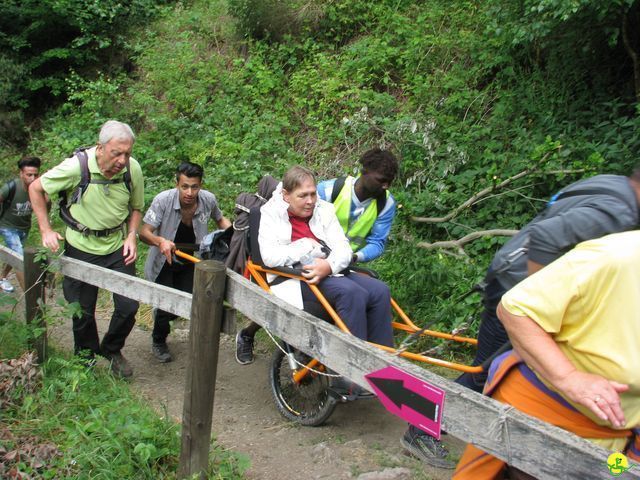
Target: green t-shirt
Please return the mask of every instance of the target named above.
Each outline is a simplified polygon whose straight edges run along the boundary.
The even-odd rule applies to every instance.
[[[15,181],[16,187],[14,196],[9,206],[0,220],[0,227],[18,230],[28,232],[31,225],[31,219],[32,209],[27,190],[25,190],[22,180],[18,177]],[[0,196],[3,200],[9,196],[9,181],[0,188]]]
[[[131,210],[142,210],[144,206],[144,188],[143,177],[140,165],[134,158],[130,158],[129,167],[131,174],[131,194],[128,190],[124,182],[113,184],[90,184],[79,203],[71,205],[70,212],[77,221],[93,230],[101,230],[113,228],[125,222]],[[51,197],[63,190],[67,190],[69,198],[80,182],[81,176],[79,160],[75,156],[67,159],[41,176],[41,184],[46,193]],[[125,233],[122,229],[106,237],[86,236],[68,227],[65,233],[66,241],[77,248],[90,254],[107,255],[122,247]],[[86,151],[91,178],[97,180],[105,180],[99,169],[95,156],[95,147]],[[111,179],[122,178],[125,169],[118,174]]]

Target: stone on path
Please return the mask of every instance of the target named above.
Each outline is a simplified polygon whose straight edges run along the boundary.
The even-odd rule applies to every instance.
[[[377,471],[364,473],[358,476],[356,480],[409,480],[411,477],[411,470],[407,468],[397,467],[395,468],[387,468],[381,471]]]

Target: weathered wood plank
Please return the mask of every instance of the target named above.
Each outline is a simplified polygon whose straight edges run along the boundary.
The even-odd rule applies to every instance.
[[[209,454],[220,335],[226,277],[226,270],[223,263],[209,260],[198,263],[195,269],[187,370],[183,411],[181,450],[178,478],[190,478],[196,474],[205,480]]]
[[[38,363],[43,364],[46,359],[47,353],[47,329],[46,323],[42,317],[42,305],[45,299],[45,288],[44,269],[42,264],[36,261],[36,249],[32,247],[27,247],[24,251],[24,271],[25,293],[25,318],[27,323],[41,330],[39,335],[29,341],[30,345],[37,350],[38,358]]]
[[[139,278],[116,272],[97,266],[85,263],[78,260],[62,256],[53,263],[61,273],[112,292],[120,294],[187,319],[190,319],[192,294],[180,291]],[[228,334],[235,334],[235,311],[229,308],[222,317],[222,332]]]
[[[541,479],[572,478],[611,478],[606,461],[609,452],[572,434],[539,421],[443,378],[423,368],[370,346],[356,338],[346,334],[268,294],[239,275],[227,269],[227,301],[234,309],[267,328],[276,335],[362,385],[367,386],[364,374],[392,365],[445,390],[447,394],[443,420],[445,429],[451,434],[461,439],[475,444],[484,450]],[[187,318],[190,314],[191,295],[139,279],[63,257],[58,261],[62,273]],[[625,473],[628,478],[640,478],[640,469],[633,469]]]
[[[63,274],[101,288],[153,306],[188,319],[191,312],[191,294],[135,277],[90,264],[74,259],[62,256],[55,263]]]
[[[244,315],[267,328],[274,334],[362,385],[368,386],[363,375],[392,365],[447,391],[443,420],[444,429],[456,437],[475,444],[484,450],[541,479],[574,478],[611,478],[605,463],[609,452],[568,432],[539,421],[505,405],[463,387],[396,356],[384,352],[352,336],[342,333],[332,326],[309,315],[266,293],[239,275],[228,270],[227,302]],[[631,477],[640,478],[640,468],[626,472]]]
[[[23,263],[23,256],[18,254],[10,249],[3,245],[0,245],[0,263],[7,263],[17,270],[22,271],[24,270]]]

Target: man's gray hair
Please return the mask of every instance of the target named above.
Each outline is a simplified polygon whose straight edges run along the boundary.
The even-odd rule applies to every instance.
[[[128,124],[114,120],[109,120],[102,125],[99,135],[99,143],[103,145],[113,139],[122,140],[130,140],[133,144],[135,141],[135,136],[132,129]]]

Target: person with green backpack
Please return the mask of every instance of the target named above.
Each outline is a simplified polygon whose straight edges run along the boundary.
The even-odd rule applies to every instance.
[[[28,190],[31,183],[38,178],[41,164],[40,158],[28,156],[18,161],[19,177],[11,180],[3,185],[0,189],[0,200],[1,204],[0,215],[0,234],[8,248],[21,255],[23,254],[23,247],[31,226],[32,209],[29,197]],[[0,281],[0,288],[7,293],[14,292],[14,287],[7,278],[12,268],[10,264],[5,264]],[[24,278],[22,272],[16,270],[16,278],[24,290]]]

